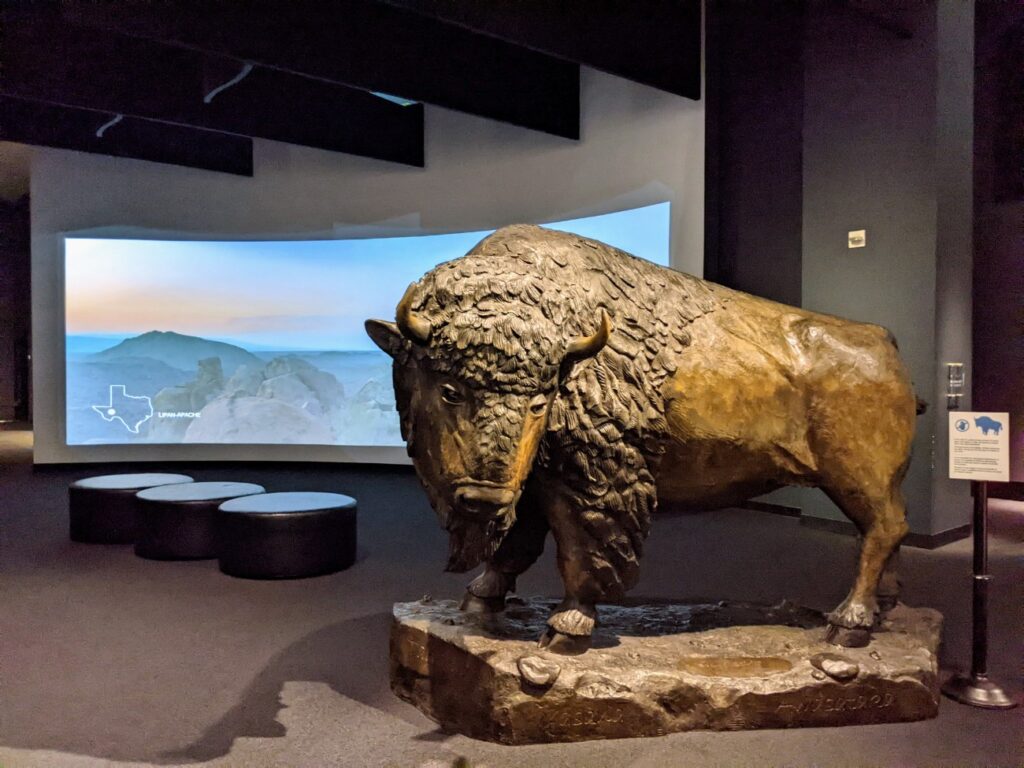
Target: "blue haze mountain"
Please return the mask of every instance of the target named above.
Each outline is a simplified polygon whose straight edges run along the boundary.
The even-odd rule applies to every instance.
[[[196,371],[200,360],[215,357],[220,358],[224,374],[230,376],[240,365],[262,366],[262,361],[250,352],[235,345],[177,333],[172,331],[151,331],[135,337],[126,339],[112,347],[90,356],[94,360],[111,360],[126,357],[142,357],[154,359],[181,370]]]

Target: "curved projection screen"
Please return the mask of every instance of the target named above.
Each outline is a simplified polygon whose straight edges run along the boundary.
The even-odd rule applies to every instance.
[[[66,444],[283,444],[387,447],[402,445],[393,397],[390,358],[374,346],[362,328],[367,317],[390,319],[406,287],[436,265],[465,254],[488,232],[367,239],[302,241],[212,241],[101,239],[68,236],[65,240],[66,354]],[[594,238],[661,264],[669,264],[669,203],[544,225]]]

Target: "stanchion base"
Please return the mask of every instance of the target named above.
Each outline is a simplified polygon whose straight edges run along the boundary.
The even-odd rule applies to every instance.
[[[1007,695],[999,685],[983,676],[970,676],[957,674],[948,679],[941,689],[943,694],[961,703],[981,708],[994,709],[1010,709],[1016,707],[1020,702]]]

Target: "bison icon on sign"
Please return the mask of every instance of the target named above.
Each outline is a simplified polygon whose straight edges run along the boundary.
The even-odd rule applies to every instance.
[[[975,426],[981,429],[984,435],[988,435],[989,431],[993,431],[997,436],[999,434],[1002,428],[1002,423],[987,416],[983,416],[981,417],[975,417]]]

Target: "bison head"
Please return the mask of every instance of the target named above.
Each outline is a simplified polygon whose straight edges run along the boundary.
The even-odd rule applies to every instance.
[[[533,307],[522,303],[481,300],[465,310],[444,313],[446,320],[433,322],[413,309],[413,285],[397,306],[395,323],[369,319],[365,329],[376,344],[394,358],[395,392],[409,453],[443,526],[450,534],[448,571],[463,572],[492,556],[515,521],[516,506],[542,440],[559,382],[576,362],[597,354],[607,342],[612,325],[602,310],[594,334],[567,339]]]

